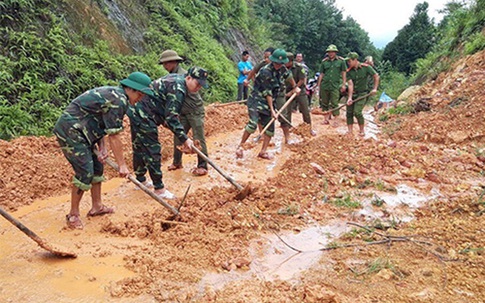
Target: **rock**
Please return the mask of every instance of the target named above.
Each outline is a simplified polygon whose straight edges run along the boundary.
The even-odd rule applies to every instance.
[[[325,172],[323,168],[319,165],[315,163],[312,162],[311,164],[310,162],[310,166],[313,168],[316,173],[321,175],[325,174]]]
[[[414,86],[412,86],[408,87],[405,91],[404,90],[401,94],[397,99],[398,100],[407,100],[413,95],[418,92],[418,91],[421,87],[417,85]]]
[[[232,260],[231,263],[235,264],[237,268],[240,268],[246,266],[246,267],[250,265],[251,262],[252,261],[247,258],[241,257],[239,257]]]
[[[394,148],[397,147],[397,143],[395,141],[391,140],[390,139],[387,143],[387,146]]]
[[[461,143],[468,139],[468,135],[466,132],[458,130],[459,131],[452,131],[447,134],[447,137],[452,140],[453,143]]]

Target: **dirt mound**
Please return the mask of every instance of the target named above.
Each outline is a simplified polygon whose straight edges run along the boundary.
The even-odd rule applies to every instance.
[[[160,208],[152,210],[125,208],[125,215],[99,218],[105,221],[89,221],[90,227],[97,226],[105,241],[116,239],[129,240],[105,249],[124,254],[125,266],[134,272],[134,276],[113,282],[108,288],[111,296],[125,298],[145,294],[161,302],[453,302],[461,301],[476,302],[485,296],[483,278],[485,237],[483,231],[485,207],[484,197],[483,117],[481,110],[485,102],[479,91],[484,83],[485,52],[465,59],[451,73],[442,75],[433,83],[423,87],[408,102],[428,98],[431,111],[393,117],[382,124],[382,133],[378,140],[339,135],[339,127],[345,129],[344,120],[337,118],[328,126],[319,125],[320,131],[317,137],[308,136],[309,126],[301,126],[291,135],[302,134],[301,143],[282,146],[294,152],[276,176],[254,185],[255,189],[244,201],[235,201],[236,189],[228,187],[199,188],[188,195],[182,210],[182,219],[168,229],[163,229],[168,211]],[[18,196],[12,195],[18,188],[26,185],[36,173],[40,181],[32,183],[38,195],[47,196],[66,189],[61,188],[57,174],[62,175],[67,188],[70,170],[52,138],[22,138],[10,142],[0,142],[1,169],[9,169],[0,182],[2,189],[2,205],[13,208],[26,204],[27,190],[20,189]],[[260,235],[298,234],[309,226],[328,226],[332,221],[357,222],[367,228],[354,228],[332,242],[320,245],[328,249],[319,258],[320,262],[305,270],[296,280],[266,279],[251,267],[258,261],[250,245],[266,243]],[[396,191],[404,185],[431,196],[414,214],[415,220],[411,221],[397,217],[378,198]],[[227,109],[207,108],[206,132],[214,134],[243,127],[247,113],[244,105]],[[161,131],[161,140],[171,154],[171,137],[167,131]],[[276,163],[259,159],[259,167],[264,175]],[[224,161],[239,161],[237,167],[243,170],[249,159],[224,158]],[[412,213],[410,198],[402,198],[404,211]],[[255,144],[246,144],[247,155],[260,147]],[[79,247],[95,245],[78,238]],[[374,243],[392,235],[396,241]],[[128,194],[125,188],[111,195],[120,198],[120,192]],[[365,212],[380,213],[376,220]],[[282,250],[271,248],[275,255],[283,254]],[[273,267],[284,266],[292,257]],[[125,143],[129,143],[129,135],[124,134]],[[52,180],[48,187],[42,183]]]
[[[21,137],[8,142],[0,139],[0,206],[13,210],[23,205],[29,205],[36,199],[42,199],[56,194],[68,192],[72,176],[72,168],[62,154],[55,137]],[[243,127],[247,116],[247,107],[240,105],[225,108],[207,107],[205,127],[206,136],[229,131]],[[170,158],[173,152],[173,136],[169,130],[159,127],[159,139],[162,145],[162,155],[164,160]],[[122,139],[125,149],[125,157],[127,162],[131,167],[132,159],[131,138],[129,128],[129,119],[125,117],[125,128]],[[106,167],[105,172],[108,177],[113,177],[116,173],[110,168]]]

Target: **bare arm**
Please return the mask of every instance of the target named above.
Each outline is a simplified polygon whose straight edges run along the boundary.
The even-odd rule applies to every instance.
[[[121,137],[120,133],[115,134],[109,135],[109,141],[111,149],[113,152],[116,161],[119,167],[119,172],[120,176],[125,177],[130,174],[123,155],[123,146],[121,141]]]
[[[348,81],[348,96],[347,105],[349,106],[351,105],[353,101],[352,98],[354,86],[353,87],[353,82],[350,78]]]
[[[379,75],[378,74],[374,74],[373,77],[374,86],[372,92],[371,90],[371,94],[374,94],[374,96],[377,92],[378,87],[380,79]]]

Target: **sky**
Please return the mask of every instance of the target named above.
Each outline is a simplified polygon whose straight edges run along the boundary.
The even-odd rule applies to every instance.
[[[371,42],[378,48],[383,48],[396,37],[398,31],[406,25],[412,15],[417,4],[425,1],[429,3],[428,14],[430,17],[435,19],[435,23],[439,22],[443,16],[437,12],[444,8],[446,3],[451,2],[451,0],[336,0],[334,5],[343,12],[344,17],[350,16],[357,21],[360,25],[369,35]]]

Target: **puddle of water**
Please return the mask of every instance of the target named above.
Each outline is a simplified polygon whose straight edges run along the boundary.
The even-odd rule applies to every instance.
[[[372,138],[373,139],[377,141],[378,140],[377,136],[380,132],[380,130],[377,124],[375,124],[374,117],[371,113],[374,110],[372,109],[363,113],[364,119],[366,120],[365,127],[365,134],[364,139]]]
[[[427,201],[435,199],[441,195],[437,189],[432,190],[428,196],[415,189],[403,184],[396,186],[397,192],[396,194],[383,194],[362,202],[363,208],[355,213],[361,217],[362,216],[368,220],[385,219],[389,219],[400,222],[410,222],[414,217],[413,212]],[[384,204],[380,207],[376,207],[372,205],[372,201],[377,197],[384,201]]]
[[[248,271],[234,270],[227,273],[209,273],[205,275],[199,283],[198,287],[201,294],[207,286],[215,290],[222,289],[227,283],[231,282],[251,279],[255,278],[265,281],[283,280],[290,281],[297,281],[301,273],[318,263],[323,253],[320,249],[323,248],[334,239],[346,232],[347,228],[344,222],[340,222],[325,226],[317,226],[308,228],[298,233],[290,233],[279,235],[288,245],[305,252],[300,253],[291,249],[286,245],[274,234],[265,235],[260,239],[253,241],[250,246],[250,253],[252,260]]]

